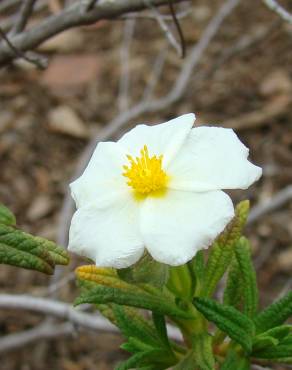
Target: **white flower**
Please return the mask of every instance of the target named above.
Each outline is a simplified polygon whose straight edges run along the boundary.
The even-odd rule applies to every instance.
[[[183,264],[192,259],[198,250],[208,247],[234,216],[234,209],[230,197],[220,189],[246,188],[261,177],[262,170],[247,160],[249,151],[239,140],[233,130],[214,127],[200,127],[192,129],[195,118],[194,114],[186,114],[165,123],[153,126],[139,125],[127,133],[117,142],[103,142],[99,143],[87,167],[81,177],[71,184],[72,195],[78,208],[73,217],[70,230],[69,250],[93,259],[98,266],[121,268],[127,267],[138,261],[143,254],[145,247],[155,260],[174,266]]]

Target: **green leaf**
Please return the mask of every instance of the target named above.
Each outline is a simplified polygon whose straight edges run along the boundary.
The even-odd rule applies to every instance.
[[[288,336],[292,331],[292,326],[290,325],[282,325],[273,328],[261,334],[257,335],[257,337],[266,336],[270,336],[276,339],[281,340],[282,340]]]
[[[11,211],[6,207],[2,204],[0,202],[0,224],[3,224],[12,226],[16,224],[16,220],[15,217]]]
[[[253,356],[260,359],[266,359],[271,360],[277,362],[288,363],[292,363],[292,343],[287,345],[288,344],[282,344],[280,343],[279,345],[272,347],[265,348],[254,353]]]
[[[136,284],[145,283],[150,284],[157,287],[163,287],[166,283],[168,279],[168,275],[169,266],[165,264],[160,263],[156,261],[151,257],[149,253],[145,252],[141,259],[136,263],[130,267],[117,270],[119,277],[127,282]]]
[[[253,351],[252,355],[255,357],[271,359],[279,357],[287,359],[287,358],[292,357],[292,344],[291,325],[284,325],[271,329],[266,332],[256,336],[254,340]]]
[[[113,309],[117,324],[120,329],[122,333],[126,338],[135,337],[141,340],[146,343],[155,347],[159,346],[160,342],[155,330],[154,326],[140,315],[134,309],[130,308],[126,308],[122,306],[117,305],[113,305]]]
[[[275,302],[271,305],[258,314],[255,319],[256,328],[258,333],[264,332],[272,328],[280,325],[286,321],[292,314],[292,292],[289,292],[287,295]]]
[[[258,302],[258,294],[256,278],[256,274],[251,261],[250,245],[247,239],[243,237],[241,237],[235,246],[235,253],[236,259],[238,263],[240,274],[243,284],[244,289],[242,290],[243,298],[243,305],[244,313],[251,318],[253,318],[257,312]]]
[[[215,368],[215,362],[213,354],[212,345],[212,337],[207,333],[203,333],[205,334],[196,335],[194,338],[193,344],[195,353],[195,359],[198,369],[203,370],[214,370]]]
[[[194,350],[192,350],[187,353],[187,354],[181,361],[174,366],[172,370],[194,370],[196,365],[196,356]]]
[[[215,363],[212,351],[212,340],[210,335],[206,333],[203,334],[194,336],[193,341],[193,349],[189,351],[186,355],[172,370],[215,370]]]
[[[252,347],[252,338],[254,330],[254,326],[252,321],[246,316],[231,306],[219,304],[219,303],[211,299],[198,297],[194,299],[194,304],[198,311],[202,313],[208,320],[216,324],[216,326],[228,335],[232,339],[236,342],[240,344],[248,352],[250,352]]]
[[[271,347],[274,347],[278,345],[279,341],[279,340],[271,336],[267,335],[262,335],[260,336],[256,336],[258,337],[254,338],[253,345],[253,354],[256,354],[257,351]]]
[[[193,259],[189,262],[188,263],[188,267],[190,271],[192,279],[193,285],[195,285],[195,295],[199,296],[201,291],[204,279],[205,269],[205,264],[203,251],[198,251]]]
[[[68,254],[65,250],[54,243],[45,239],[39,237],[35,237],[31,235],[9,226],[2,224],[0,226],[0,263],[4,263],[21,267],[35,270],[49,274],[52,274],[56,264],[61,264],[63,265],[68,264],[69,260]]]
[[[187,264],[179,266],[173,266],[169,268],[169,278],[167,282],[167,288],[177,296],[183,299],[191,299],[193,295],[193,288],[194,282],[192,278],[192,276]]]
[[[220,370],[250,370],[250,361],[249,359],[244,357],[240,357],[234,350],[230,350],[225,360],[222,365],[221,364]]]
[[[157,360],[163,360],[165,355],[164,351],[156,349],[153,349],[148,351],[142,352],[140,352],[131,357],[127,360],[119,365],[116,369],[117,370],[124,370],[135,369],[140,367],[150,365],[152,366],[153,362],[156,363]],[[166,368],[163,364],[164,367],[159,367],[163,365],[161,364],[160,366],[156,365],[157,370]]]
[[[235,211],[235,216],[226,228],[224,232],[218,237],[216,242],[212,246],[208,260],[204,280],[204,285],[202,289],[202,295],[206,297],[211,297],[215,290],[218,283],[231,263],[234,254],[233,247],[234,245],[241,235],[242,229],[246,221],[249,209],[249,201],[243,201],[238,204]]]
[[[189,313],[185,312],[177,307],[173,302],[169,301],[162,296],[159,297],[138,291],[137,292],[129,291],[124,291],[120,289],[109,287],[102,286],[98,286],[88,292],[81,294],[82,295],[75,300],[75,306],[83,303],[90,303],[94,304],[99,303],[115,303],[120,305],[124,305],[147,309],[158,313],[163,315],[167,315],[187,319],[193,318]]]
[[[122,344],[120,348],[134,354],[139,352],[143,352],[148,351],[153,349],[153,347],[152,347],[140,340],[136,338],[132,337],[130,337],[126,343]]]
[[[206,297],[212,296],[215,291],[217,285],[220,280],[229,266],[233,256],[233,245],[222,245],[215,242],[211,249],[206,268],[204,283],[202,290],[202,295]]]
[[[159,336],[159,337],[166,348],[172,352],[168,337],[167,332],[166,324],[164,316],[153,312],[152,316],[155,327]]]
[[[242,301],[243,289],[243,283],[240,272],[238,263],[234,257],[228,273],[226,287],[224,291],[223,303],[234,307],[236,308],[240,307],[241,301]]]

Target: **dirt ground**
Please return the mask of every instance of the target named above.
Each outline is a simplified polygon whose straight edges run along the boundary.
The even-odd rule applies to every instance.
[[[80,155],[91,137],[119,113],[117,106],[120,72],[120,55],[124,21],[104,22],[92,26],[68,32],[46,43],[40,50],[49,56],[50,64],[46,71],[39,71],[24,64],[0,70],[0,200],[15,212],[20,227],[35,234],[56,240],[63,197]],[[264,168],[264,174],[261,180],[246,191],[237,191],[232,194],[234,202],[249,197],[252,206],[264,202],[292,182],[292,27],[280,21],[259,2],[245,0],[224,23],[193,74],[185,96],[177,103],[154,114],[145,114],[129,124],[141,122],[161,122],[182,113],[195,112],[200,125],[205,122],[234,127],[242,140],[250,148],[252,161]],[[1,359],[0,370],[110,370],[127,355],[118,349],[123,339],[113,334],[79,333],[74,337],[62,337],[49,341],[40,341],[15,352],[4,354]],[[247,228],[246,233],[252,240],[262,303],[268,303],[281,292],[292,278],[292,202],[288,202],[283,207],[262,217]],[[164,35],[153,20],[145,19],[136,23],[130,53],[130,105],[134,104],[141,99],[145,84],[149,80],[156,55],[168,44]],[[46,296],[49,278],[40,274],[1,265],[0,274],[0,292],[25,293]],[[203,29],[222,1],[208,0],[195,0],[190,15],[181,20],[188,52],[199,39]],[[34,327],[43,317],[24,312],[2,311],[0,313],[0,333],[3,335]],[[170,47],[163,72],[155,90],[157,98],[168,93],[183,62]],[[72,280],[58,291],[59,297],[71,303],[78,292]],[[79,261],[73,258],[70,266],[63,268],[64,276],[73,270]],[[251,44],[241,50],[239,46],[245,36]],[[272,369],[289,369],[283,365]]]

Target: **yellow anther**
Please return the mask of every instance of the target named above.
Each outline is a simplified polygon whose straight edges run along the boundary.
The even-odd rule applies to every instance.
[[[162,163],[163,157],[161,154],[158,158],[156,155],[149,157],[148,149],[146,145],[140,151],[141,156],[134,159],[131,155],[126,155],[131,165],[127,166],[123,166],[124,171],[122,175],[128,178],[127,184],[135,190],[139,194],[145,195],[162,190],[165,188],[168,178],[165,172],[162,168]]]

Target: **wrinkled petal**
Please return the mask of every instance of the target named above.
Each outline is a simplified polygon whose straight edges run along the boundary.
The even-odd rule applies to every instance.
[[[133,156],[140,156],[140,151],[144,145],[147,145],[150,156],[156,155],[158,156],[163,154],[163,165],[166,166],[176,154],[181,147],[189,133],[195,121],[195,115],[190,113],[181,116],[164,123],[151,126],[143,125],[139,125],[134,128],[123,136],[118,142],[121,145]]]
[[[203,193],[198,193],[169,190],[165,196],[157,198],[153,197],[149,197],[142,206],[141,213],[141,231],[145,246],[154,259],[163,263],[175,266],[183,264],[193,258],[197,251],[208,247],[219,233],[223,231],[225,227],[234,215],[234,210],[232,202],[228,195],[221,191],[214,191]]]
[[[139,207],[137,202],[135,202],[131,196],[127,196],[116,201],[109,207],[102,209],[91,207],[83,207],[76,211],[73,217],[70,229],[69,238],[69,250],[78,254],[90,258],[95,261],[97,266],[120,268],[128,267],[138,261],[142,256],[144,249],[143,243],[139,229]]]
[[[234,189],[236,188],[245,189],[261,177],[262,171],[260,167],[254,165],[247,160],[249,151],[238,138],[233,130],[215,127],[201,127],[192,129],[181,150],[170,164],[168,171],[171,178],[169,185],[170,189],[198,191],[205,191],[221,189]]]
[[[125,151],[117,143],[109,142],[100,142],[97,146],[83,174],[76,180],[70,184],[72,195],[76,203],[77,207],[93,205],[102,207],[112,202],[126,192],[129,192],[129,188],[126,183],[125,179],[122,175],[123,170],[123,166],[127,161]]]

